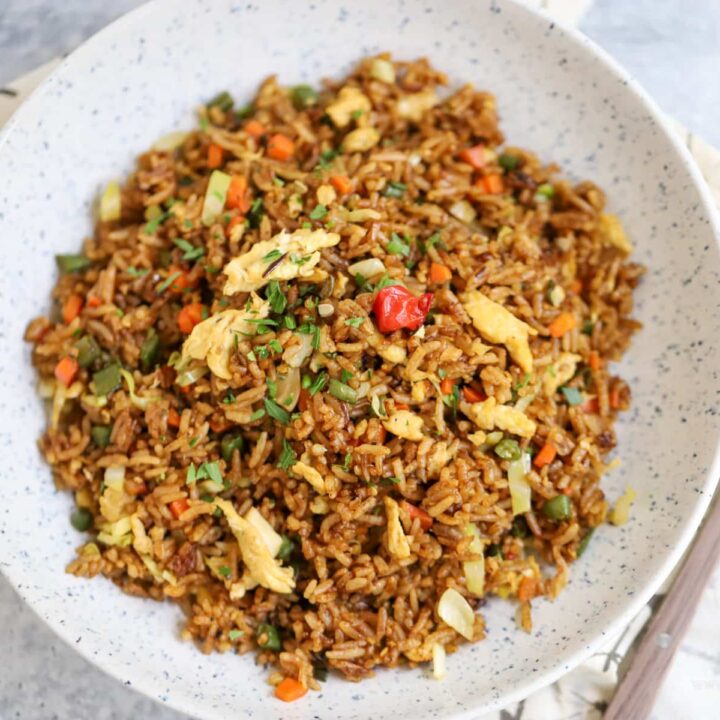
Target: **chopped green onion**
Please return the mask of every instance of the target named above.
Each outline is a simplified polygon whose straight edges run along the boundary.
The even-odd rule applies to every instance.
[[[494,451],[502,459],[514,461],[520,459],[522,451],[517,441],[510,438],[504,438],[495,445]]]
[[[86,532],[92,526],[93,520],[93,515],[87,508],[77,507],[72,513],[70,517],[71,525],[80,532]]]
[[[328,211],[325,205],[321,204],[317,204],[311,212],[309,216],[311,220],[319,220],[325,217]]]
[[[584,554],[595,531],[595,528],[590,528],[581,541],[578,545],[576,553],[576,557],[579,558]]]
[[[306,84],[300,84],[291,89],[291,95],[292,101],[296,108],[301,109],[305,109],[318,103],[318,93],[310,86]]]
[[[392,278],[386,273],[378,282],[374,289],[378,290],[378,291],[384,288],[389,286],[401,284],[398,280]]]
[[[587,335],[592,335],[594,329],[595,323],[591,320],[587,320],[583,325],[581,332]]]
[[[207,107],[216,107],[224,112],[231,110],[234,104],[234,101],[232,97],[227,91],[223,91],[216,96],[207,103]]]
[[[328,389],[331,395],[344,402],[347,402],[353,404],[357,402],[358,398],[357,391],[345,384],[333,378],[330,381]]]
[[[326,150],[321,153],[319,158],[319,162],[318,164],[321,169],[327,169],[338,154],[337,150]]]
[[[294,316],[290,315],[286,315],[283,320],[285,327],[292,330],[296,328],[297,324]]]
[[[91,263],[88,258],[81,254],[74,255],[68,254],[63,255],[56,255],[56,261],[59,268],[63,273],[71,273],[86,269]]]
[[[264,398],[264,406],[268,415],[282,424],[287,425],[290,420],[290,414],[283,408],[273,400],[269,398]]]
[[[136,278],[146,275],[150,271],[146,268],[141,268],[139,269],[133,266],[131,266],[126,269],[126,271],[129,275]]]
[[[250,416],[249,421],[252,422],[256,421],[260,419],[265,416],[266,412],[265,413],[265,409],[261,408],[252,413]]]
[[[145,226],[144,230],[145,234],[151,235],[155,233],[160,225],[172,215],[171,211],[166,211],[158,214],[149,221]]]
[[[161,294],[171,286],[176,279],[182,275],[182,271],[177,271],[170,274],[157,288],[158,294]]]
[[[345,472],[349,471],[353,456],[351,451],[350,451],[348,452],[347,452],[344,458],[343,466],[342,467]]]
[[[572,518],[572,508],[570,500],[566,495],[560,494],[545,502],[542,508],[543,514],[549,519],[558,521]]]
[[[231,575],[231,571],[229,567],[225,566],[220,566],[218,569],[218,573],[224,577],[228,577]]]
[[[341,382],[346,383],[354,377],[354,374],[344,369],[342,369],[340,378]]]
[[[100,358],[101,354],[101,350],[98,344],[91,335],[85,335],[77,342],[75,346],[78,351],[77,361],[81,368],[89,368],[94,362]]]
[[[580,404],[584,401],[583,395],[577,388],[565,386],[561,388],[561,391],[567,401],[568,405],[573,406]]]
[[[269,348],[275,353],[279,354],[283,352],[283,347],[281,343],[277,339],[273,338],[268,343]]]
[[[111,426],[96,425],[91,427],[91,437],[95,445],[101,448],[106,448],[110,441],[111,431]]]
[[[283,253],[278,249],[276,248],[267,253],[261,260],[266,263],[271,263],[283,257]]]
[[[244,440],[242,435],[234,435],[225,435],[221,442],[221,454],[226,463],[230,464],[235,450],[237,450],[241,453],[244,446]]]
[[[105,396],[109,394],[120,387],[121,383],[120,365],[117,363],[112,363],[101,370],[93,373],[93,381],[95,388],[96,395],[101,396]]]
[[[214,170],[211,175],[208,184],[204,200],[201,219],[205,226],[211,225],[222,213],[224,209],[228,190],[231,180],[230,175],[218,170]]]
[[[391,182],[383,189],[382,194],[386,197],[390,197],[398,199],[403,197],[407,189],[406,184],[399,182]]]
[[[234,642],[234,641],[238,639],[244,635],[244,632],[241,630],[234,629],[228,632],[228,636],[229,640]]]
[[[173,240],[175,245],[183,251],[182,259],[188,261],[193,261],[198,259],[206,253],[203,247],[196,247],[186,240],[181,238]]]
[[[296,463],[296,454],[289,442],[285,439],[283,439],[283,444],[281,454],[278,461],[278,467],[286,471]]]
[[[295,545],[292,540],[286,536],[282,534],[282,542],[279,549],[276,557],[281,560],[284,561],[288,560],[295,548]]]
[[[520,157],[506,153],[502,153],[498,159],[498,163],[504,170],[509,171],[515,170],[519,166],[520,162]]]
[[[262,198],[256,198],[251,205],[250,209],[246,215],[247,220],[250,228],[257,229],[260,225],[261,220],[264,213],[264,207]]]
[[[520,458],[511,462],[508,469],[508,485],[511,497],[512,512],[514,516],[530,511],[531,509],[532,490],[525,477],[530,470],[531,460],[529,453],[522,452]]]
[[[282,647],[278,631],[274,626],[267,623],[261,623],[258,627],[256,633],[256,637],[259,648],[266,650],[279,651],[283,648]]]
[[[364,317],[352,317],[354,318],[349,318],[345,320],[345,324],[354,328],[359,328],[363,323],[365,319]]]
[[[409,244],[406,239],[401,238],[398,234],[393,232],[391,236],[391,240],[387,246],[387,252],[394,254],[402,255],[406,257],[409,256],[411,249]]]
[[[323,371],[308,385],[308,390],[310,395],[313,396],[322,389],[325,384],[327,380],[327,373]]]
[[[277,392],[277,382],[271,378],[267,378],[266,383],[268,390],[268,394],[271,399],[275,399]]]
[[[279,314],[283,312],[287,305],[287,299],[280,286],[280,283],[276,280],[271,280],[268,284],[266,292],[266,297],[273,312]]]
[[[553,186],[548,183],[543,183],[537,187],[535,198],[537,199],[540,198],[545,199],[549,199],[553,197],[555,191]]]
[[[148,332],[140,348],[140,360],[143,371],[147,372],[155,366],[160,343],[159,338],[155,329],[151,327]]]

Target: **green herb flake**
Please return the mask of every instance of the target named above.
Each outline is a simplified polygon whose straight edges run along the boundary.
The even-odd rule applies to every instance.
[[[268,394],[270,398],[275,399],[277,392],[277,382],[271,378],[267,378],[266,383],[268,390]]]
[[[309,85],[305,84],[301,84],[292,88],[290,93],[292,101],[296,108],[302,110],[317,104],[319,97],[317,91]]]
[[[283,439],[282,450],[277,465],[280,468],[286,471],[290,469],[295,464],[297,456],[287,439]]]
[[[83,255],[79,254],[73,255],[68,254],[64,255],[56,255],[56,262],[62,273],[71,273],[86,269],[91,263],[89,259]]]
[[[353,458],[352,451],[351,453],[350,451],[346,453],[342,467],[345,472],[349,471],[350,467]]]
[[[193,261],[198,259],[205,254],[204,248],[194,246],[185,239],[180,238],[173,241],[176,246],[183,251],[182,259],[188,261]]]
[[[268,415],[282,424],[287,425],[290,421],[290,415],[287,410],[286,410],[273,400],[267,397],[263,399],[264,407]]]
[[[296,328],[297,324],[293,315],[287,315],[283,317],[283,322],[286,328],[292,330]]]
[[[341,382],[346,383],[354,377],[354,374],[342,368],[341,373]]]
[[[354,318],[349,318],[345,320],[345,324],[354,328],[359,328],[363,323],[365,319],[364,317],[352,317]]]
[[[326,206],[322,204],[317,204],[311,212],[309,216],[311,220],[320,220],[325,217],[328,211]]]
[[[263,262],[270,263],[282,257],[283,253],[278,249],[274,249],[265,255],[262,259]]]
[[[229,577],[231,574],[231,569],[226,566],[222,566],[218,568],[218,573],[224,577]]]
[[[180,271],[176,271],[167,277],[157,288],[157,293],[161,294],[170,287],[177,278],[181,276],[182,272]]]
[[[333,161],[338,155],[338,151],[334,150],[326,150],[321,153],[319,158],[318,167],[322,169],[328,169]]]
[[[391,239],[386,248],[387,252],[408,257],[410,254],[411,248],[409,242],[409,238],[401,238],[398,234],[393,232],[391,236]]]
[[[307,389],[308,389],[310,395],[313,396],[323,388],[327,380],[327,373],[324,371],[319,374],[316,377],[312,382],[308,383]]]
[[[224,112],[231,110],[234,104],[234,101],[231,95],[226,91],[222,91],[207,103],[207,107],[216,107]]]
[[[240,638],[244,635],[244,631],[235,629],[228,632],[228,636],[229,640],[233,642]]]
[[[382,193],[385,197],[389,197],[399,199],[403,197],[407,189],[406,184],[399,182],[391,182],[383,189]]]
[[[194,464],[191,463],[187,470],[186,475],[186,484],[191,485],[195,483],[197,479],[197,470]]]
[[[150,271],[146,268],[138,268],[131,266],[126,269],[126,272],[132,277],[137,278],[145,275]]]
[[[165,222],[172,214],[171,212],[167,211],[162,213],[148,222],[145,226],[144,230],[145,234],[151,235],[155,233],[161,224]]]
[[[256,421],[264,417],[266,413],[265,409],[261,408],[252,413],[250,416],[249,421],[252,422]]]
[[[269,348],[275,353],[279,354],[283,352],[283,347],[281,343],[276,339],[271,339],[268,343]]]

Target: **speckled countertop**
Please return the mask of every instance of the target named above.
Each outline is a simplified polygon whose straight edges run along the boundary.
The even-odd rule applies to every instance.
[[[664,110],[693,131],[720,148],[720,83],[716,80],[720,59],[720,3],[714,0],[646,0],[545,0],[533,4],[564,6],[565,17],[578,16],[585,10],[578,26],[613,55],[647,88]],[[121,720],[152,718],[156,720],[186,720],[185,716],[161,707],[106,676],[61,642],[24,604],[7,582],[0,576],[0,720],[78,720]],[[83,40],[121,14],[141,4],[141,0],[26,0],[0,0],[0,87],[41,64],[72,50]],[[663,692],[653,715],[657,720],[690,718],[701,720],[716,717],[720,699],[720,572],[706,595],[705,610],[716,619],[711,625],[693,625],[675,665],[684,665],[686,680],[678,682],[675,668],[674,693]],[[576,692],[583,702],[566,716],[581,719],[600,718],[600,712],[585,691],[582,667],[575,672]],[[500,714],[501,720],[539,719],[537,704],[529,701]],[[708,699],[694,704],[692,714],[681,696],[684,692]]]

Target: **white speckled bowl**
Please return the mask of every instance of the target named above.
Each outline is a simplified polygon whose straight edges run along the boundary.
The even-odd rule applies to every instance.
[[[718,472],[718,388],[720,320],[717,231],[710,200],[691,158],[663,126],[655,108],[624,73],[582,37],[514,4],[471,0],[372,0],[343,4],[318,0],[313,3],[161,0],[137,10],[105,30],[69,58],[16,115],[0,138],[0,236],[4,245],[0,290],[0,367],[4,383],[0,422],[2,502],[0,509],[0,566],[32,607],[66,640],[116,678],[181,710],[203,718],[432,718],[469,717],[525,695],[573,667],[622,626],[655,592],[692,537],[711,496]],[[621,368],[633,388],[633,408],[619,424],[621,467],[604,484],[611,499],[629,482],[639,494],[628,526],[600,529],[583,559],[572,568],[572,583],[555,603],[538,602],[531,636],[516,630],[513,605],[492,600],[487,608],[488,640],[450,656],[448,679],[436,683],[420,670],[385,671],[358,685],[331,679],[321,690],[290,706],[278,704],[251,656],[205,656],[178,638],[179,610],[125,596],[106,580],[77,580],[62,571],[82,538],[68,524],[70,497],[56,493],[34,443],[45,422],[22,334],[27,320],[46,309],[55,275],[54,253],[73,251],[90,228],[90,206],[104,182],[131,168],[135,156],[168,130],[191,126],[193,107],[224,88],[247,98],[264,75],[275,73],[288,84],[345,72],[360,55],[388,48],[401,58],[427,55],[456,82],[471,81],[496,93],[508,140],[534,149],[578,178],[591,177],[607,190],[610,207],[622,217],[649,272],[638,293],[637,316],[646,324]]]

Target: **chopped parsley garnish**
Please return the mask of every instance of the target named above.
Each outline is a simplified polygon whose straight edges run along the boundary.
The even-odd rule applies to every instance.
[[[276,280],[271,280],[268,284],[266,292],[266,297],[273,312],[279,314],[283,312],[287,305],[287,298],[280,287],[280,283]]]
[[[290,415],[287,410],[286,410],[273,400],[269,398],[264,398],[264,406],[268,415],[282,424],[287,425],[290,420]]]
[[[309,216],[311,220],[319,220],[325,217],[328,211],[326,206],[322,204],[317,204],[311,212]]]
[[[304,334],[308,334],[312,335],[312,347],[316,350],[320,348],[321,332],[320,327],[312,323],[307,322],[302,324],[298,329],[298,331]]]
[[[385,197],[390,197],[398,199],[403,197],[407,189],[406,184],[399,182],[390,182],[384,189],[382,193]]]
[[[388,244],[386,249],[389,253],[401,255],[408,257],[411,250],[408,238],[401,238],[398,234],[393,232],[391,236],[391,240]]]
[[[177,278],[181,276],[182,272],[180,271],[176,271],[169,276],[158,286],[157,291],[160,294],[167,290]]]
[[[301,227],[304,229],[310,229],[312,228],[312,224],[310,222],[306,221],[302,223]]]
[[[206,253],[203,247],[196,247],[186,240],[180,238],[173,241],[175,245],[183,251],[182,259],[188,261],[193,261],[198,259]]]
[[[399,484],[401,481],[401,479],[397,477],[393,476],[384,477],[381,481],[382,484]]]
[[[290,258],[292,263],[297,264],[295,265],[301,266],[305,264],[310,261],[311,255],[298,256],[291,254]]]
[[[296,454],[289,442],[285,439],[283,439],[283,447],[277,465],[280,468],[286,471],[296,463]]]
[[[345,320],[345,324],[354,328],[359,328],[363,323],[365,319],[364,317],[352,317],[354,318],[349,318]]]

